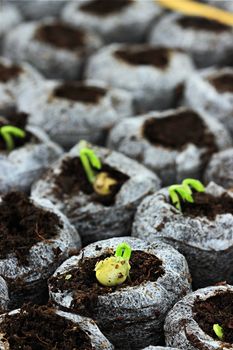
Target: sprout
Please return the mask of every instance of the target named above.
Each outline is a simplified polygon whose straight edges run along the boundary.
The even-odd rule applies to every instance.
[[[217,337],[221,340],[223,339],[224,335],[223,328],[218,324],[214,324],[213,327],[213,329]]]
[[[15,145],[13,137],[24,138],[25,138],[26,134],[25,131],[17,127],[9,125],[5,125],[0,128],[0,134],[5,142],[6,143],[6,147],[8,151],[12,151],[14,149]]]
[[[183,180],[182,184],[180,185],[173,185],[169,187],[169,195],[173,204],[177,209],[181,211],[181,207],[180,198],[184,201],[186,201],[190,203],[194,203],[194,200],[192,194],[192,187],[195,191],[199,192],[203,192],[206,190],[205,189],[201,182],[198,180],[188,178],[188,179]]]
[[[96,277],[100,284],[104,286],[110,287],[119,285],[123,283],[129,276],[130,266],[129,262],[131,254],[131,247],[126,243],[122,243],[117,246],[115,256],[110,257],[105,259],[98,262],[95,267]]]
[[[117,180],[109,176],[110,175],[106,172],[102,172],[96,173],[95,169],[96,170],[100,170],[102,167],[101,161],[100,160],[93,150],[87,147],[85,141],[81,141],[79,145],[81,146],[80,154],[80,158],[81,162],[86,174],[88,181],[92,184],[94,191],[98,194],[103,196],[110,195],[112,186],[116,185],[117,184]]]

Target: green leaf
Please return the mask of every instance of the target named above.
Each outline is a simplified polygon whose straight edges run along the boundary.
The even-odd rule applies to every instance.
[[[116,249],[115,256],[118,257],[122,257],[124,259],[129,261],[130,259],[132,249],[131,249],[130,245],[126,244],[128,243],[122,242],[124,243],[119,244]]]
[[[205,191],[205,187],[204,186],[200,181],[195,179],[188,178],[184,180],[183,180],[182,184],[192,188],[198,192],[203,192]]]
[[[218,324],[214,324],[213,327],[213,329],[217,337],[221,340],[223,339],[224,335],[223,328]]]

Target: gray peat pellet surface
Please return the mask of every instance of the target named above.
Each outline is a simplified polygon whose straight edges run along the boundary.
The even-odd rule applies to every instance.
[[[199,17],[184,16],[183,14],[172,13],[164,16],[152,29],[149,42],[154,45],[171,48],[172,47],[181,49],[190,54],[198,67],[205,67],[217,64],[231,64],[231,55],[233,51],[233,30],[231,26],[224,25],[219,22]]]
[[[3,4],[1,2],[0,19],[0,51],[1,53],[1,49],[2,39],[7,32],[21,22],[22,18],[20,13],[15,6],[14,6],[8,2]]]
[[[165,273],[154,282],[148,281],[132,287],[126,286],[113,292],[98,297],[96,304],[91,310],[91,317],[96,320],[100,328],[107,337],[117,348],[126,349],[139,349],[151,344],[157,345],[163,340],[163,325],[164,319],[167,313],[176,302],[190,291],[190,277],[187,264],[185,258],[170,246],[160,242],[151,244],[135,238],[129,237],[123,237],[100,241],[96,244],[92,244],[84,248],[81,252],[79,256],[73,256],[62,264],[57,270],[52,278],[65,274],[77,266],[80,260],[84,258],[95,258],[105,253],[111,249],[115,250],[118,244],[122,242],[126,242],[131,246],[132,250],[142,251],[154,255],[162,261],[162,266]],[[51,282],[49,287],[51,300],[59,305],[68,308],[71,312],[76,312],[72,305],[74,298],[74,290],[61,291],[55,287],[54,291]]]
[[[152,346],[150,346],[143,349],[144,350],[178,350],[177,348],[169,347]]]
[[[232,119],[233,111],[233,68],[227,67],[229,68],[209,68],[200,72],[200,74],[195,74],[191,75],[189,80],[187,81],[184,93],[184,104],[194,109],[207,114],[211,117],[217,119],[222,122],[229,131],[233,138],[233,117]]]
[[[122,1],[110,1],[106,0],[101,2],[89,0],[83,2],[82,1],[69,3],[63,10],[62,15],[63,20],[74,25],[95,31],[103,38],[105,42],[139,42],[144,40],[152,22],[157,19],[162,12],[161,8],[155,4],[154,0],[146,0],[148,1],[140,0],[132,1],[128,0]]]
[[[91,80],[80,82],[68,82],[46,81],[36,89],[29,89],[22,94],[18,100],[18,104],[21,109],[30,113],[30,121],[33,125],[37,125],[47,132],[51,138],[53,140],[67,149],[69,149],[82,139],[97,144],[104,144],[107,134],[115,124],[124,118],[134,114],[133,100],[131,94],[125,90],[108,87],[104,82]]]
[[[206,161],[210,158],[213,152],[231,147],[232,143],[230,135],[223,125],[213,118],[212,118],[204,112],[198,113],[193,110],[181,107],[177,109],[160,112],[150,112],[142,116],[131,118],[127,118],[118,123],[112,130],[108,139],[108,147],[124,154],[138,161],[156,173],[161,179],[164,185],[170,185],[176,182],[179,182],[188,177],[195,178],[201,178],[206,165]],[[194,134],[199,132],[199,138]],[[205,127],[205,132],[202,131]]]
[[[203,331],[194,319],[192,309],[196,300],[198,299],[203,301],[220,294],[229,293],[233,293],[233,288],[230,284],[225,286],[216,286],[203,288],[189,294],[177,303],[168,314],[165,321],[165,326],[164,326],[166,342],[167,345],[177,347],[181,350],[220,350],[228,350],[233,349],[232,344],[222,342],[222,341],[214,339]]]
[[[125,89],[131,92],[135,101],[136,108],[140,112],[144,112],[152,109],[157,110],[165,109],[173,106],[176,100],[177,89],[190,75],[194,68],[191,60],[187,54],[178,50],[156,48],[148,45],[136,45],[112,44],[101,49],[91,57],[87,66],[86,77],[90,79],[100,79],[112,86]]]
[[[109,166],[114,169],[129,177],[129,179],[125,182],[116,195],[114,203],[110,206],[106,206],[99,202],[92,201],[90,195],[86,194],[81,190],[77,192],[77,190],[69,194],[64,193],[62,196],[57,195],[56,177],[61,173],[63,163],[79,156],[79,146],[74,146],[71,151],[63,156],[56,162],[51,167],[47,174],[32,186],[32,196],[47,198],[51,200],[70,220],[78,230],[82,238],[83,244],[87,244],[102,239],[130,234],[133,217],[137,207],[144,197],[158,190],[160,186],[160,180],[156,175],[138,163],[119,153],[103,148],[92,146],[91,147],[100,159],[102,164]]]
[[[220,214],[211,220],[206,217],[193,217],[184,215],[171,204],[169,199],[168,188],[164,188],[155,194],[144,199],[138,208],[133,225],[132,235],[151,242],[158,239],[172,245],[185,256],[188,262],[194,286],[196,288],[204,287],[222,281],[228,281],[228,283],[233,283],[233,268],[232,264],[233,254],[233,215],[229,213]],[[233,192],[228,191],[212,182],[206,188],[206,192],[216,197],[220,197],[223,194],[227,194],[233,199]]]
[[[90,54],[101,46],[101,40],[93,33],[71,27],[69,25],[52,18],[45,18],[43,20],[23,23],[9,32],[6,36],[3,49],[4,55],[17,62],[26,61],[32,64],[43,74],[48,78],[55,79],[65,79],[74,80],[80,78],[82,71],[84,61]],[[73,37],[73,39],[68,38]]]
[[[0,276],[0,313],[4,312],[5,309],[6,311],[8,306],[9,300],[9,293],[7,284],[5,280]]]
[[[9,152],[0,152],[0,193],[5,193],[11,190],[15,189],[29,192],[32,184],[34,182],[48,169],[50,165],[62,155],[63,151],[59,146],[50,140],[47,134],[39,128],[31,125],[27,125],[25,130],[30,133],[35,140],[24,145]]]

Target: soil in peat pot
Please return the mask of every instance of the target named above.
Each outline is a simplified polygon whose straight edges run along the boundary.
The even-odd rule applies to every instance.
[[[188,16],[186,16],[179,19],[178,22],[183,28],[187,29],[192,28],[192,29],[209,31],[218,32],[223,32],[229,30],[230,27],[221,23],[217,21],[204,18],[200,17]]]
[[[10,66],[0,63],[0,83],[6,83],[10,80],[17,78],[18,76],[22,71],[22,70],[19,66],[15,65],[10,65]]]
[[[132,4],[133,0],[110,0],[112,1],[106,0],[92,0],[92,1],[85,3],[83,3],[79,8],[83,11],[102,16],[108,15],[119,12],[124,9],[128,6]]]
[[[70,82],[72,83],[65,83],[59,86],[55,89],[53,93],[53,97],[75,101],[85,103],[89,103],[94,104],[98,103],[100,99],[106,95],[106,89],[98,87],[92,86],[87,86],[79,84],[74,83]]]
[[[147,65],[154,66],[160,69],[164,69],[167,67],[169,60],[170,53],[169,49],[163,48],[155,48],[151,47],[139,48],[135,47],[135,48],[131,47],[133,48],[116,50],[114,53],[115,57],[116,57],[132,65]]]
[[[62,227],[59,217],[53,213],[42,209],[35,206],[26,195],[20,192],[10,192],[3,197],[0,206],[0,253],[1,259],[7,258],[10,253],[15,253],[17,257],[19,264],[24,265],[28,265],[28,255],[31,247],[37,243],[43,241],[53,238],[58,234],[58,228]]]
[[[73,297],[74,297],[72,308],[81,314],[87,316],[91,315],[96,304],[99,295],[105,295],[121,289],[123,288],[137,286],[148,281],[155,281],[164,274],[164,270],[162,266],[162,261],[153,255],[142,251],[133,251],[130,260],[130,276],[124,283],[119,286],[113,287],[107,287],[103,286],[97,281],[94,269],[97,262],[113,255],[114,251],[110,250],[109,253],[104,254],[96,258],[84,258],[81,260],[76,268],[69,271],[65,274],[60,276],[52,277],[50,281],[53,291],[59,290],[62,291],[74,291]],[[99,249],[98,245],[96,245],[97,252]]]
[[[78,157],[75,157],[64,160],[62,164],[61,173],[55,177],[55,184],[54,193],[57,197],[62,199],[64,195],[72,196],[79,195],[80,191],[90,196],[90,201],[100,203],[106,206],[114,205],[116,195],[119,191],[122,186],[129,178],[128,176],[105,164],[102,164],[101,172],[107,172],[113,179],[117,180],[117,184],[112,186],[110,195],[102,196],[94,192],[93,187],[89,182],[80,160]]]
[[[210,78],[209,81],[215,88],[219,93],[224,93],[226,92],[233,93],[233,74],[228,73],[224,73],[215,77]]]
[[[70,50],[74,50],[81,47],[85,46],[85,35],[83,31],[69,26],[61,22],[55,22],[57,23],[46,24],[38,28],[35,34],[34,38],[39,41],[49,44],[56,47],[65,49]]]
[[[13,316],[6,315],[4,321],[1,325],[1,332],[4,333],[4,338],[7,339],[10,345],[10,349],[15,350],[19,349],[36,350],[89,350],[93,349],[90,341],[87,335],[73,322],[55,314],[53,309],[46,306],[35,306],[28,304],[21,309],[20,313]]]
[[[219,324],[223,328],[224,336],[223,341],[229,343],[233,344],[233,293],[227,292],[229,293],[224,293],[211,297],[204,301],[199,299],[196,300],[192,309],[194,318],[195,320],[206,334],[219,341],[219,339],[213,330],[213,324]]]

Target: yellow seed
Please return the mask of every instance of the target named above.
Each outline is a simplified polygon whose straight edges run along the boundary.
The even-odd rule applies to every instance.
[[[117,180],[114,179],[110,177],[108,173],[104,172],[100,172],[96,177],[95,181],[93,185],[95,192],[100,195],[110,195],[111,193],[111,187],[117,184]]]
[[[123,259],[124,258],[112,256],[101,261],[96,264],[95,269],[96,273],[96,277],[100,284],[111,287],[112,286],[120,285],[121,284],[126,280],[129,275],[130,266],[129,262]],[[124,264],[118,263],[122,261],[123,261],[124,260]]]

